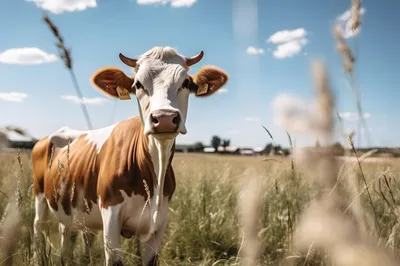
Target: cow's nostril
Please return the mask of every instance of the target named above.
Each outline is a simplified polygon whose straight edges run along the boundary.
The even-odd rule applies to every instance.
[[[152,123],[154,124],[158,124],[159,122],[159,121],[156,117],[152,116],[151,119],[152,119]]]
[[[177,116],[175,116],[172,121],[176,126],[179,122],[179,117]]]

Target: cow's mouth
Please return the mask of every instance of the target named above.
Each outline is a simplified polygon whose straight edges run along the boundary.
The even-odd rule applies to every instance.
[[[160,133],[153,132],[155,133],[150,133],[154,138],[159,139],[172,139],[177,137],[179,133],[180,132],[158,132]]]

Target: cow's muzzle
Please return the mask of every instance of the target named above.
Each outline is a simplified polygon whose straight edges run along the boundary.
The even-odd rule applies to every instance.
[[[175,111],[167,110],[155,110],[157,111],[153,111],[150,115],[150,121],[152,132],[153,134],[172,133],[177,133],[181,120],[179,112]]]

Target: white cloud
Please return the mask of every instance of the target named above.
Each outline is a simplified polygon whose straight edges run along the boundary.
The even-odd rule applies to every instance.
[[[355,121],[359,120],[359,116],[358,113],[350,112],[341,112],[343,113],[339,113],[339,115],[341,118],[341,119],[349,121]],[[369,113],[362,113],[363,119],[367,119],[371,117],[371,114]]]
[[[226,88],[220,88],[220,89],[216,91],[216,93],[221,94],[223,94],[228,93],[228,89]]]
[[[257,116],[248,116],[244,118],[245,121],[250,122],[260,121],[261,118]]]
[[[291,41],[281,44],[278,45],[275,51],[273,51],[273,56],[280,59],[285,58],[291,57],[299,53],[302,49],[304,45],[308,43],[307,39],[303,38],[304,39],[295,40]]]
[[[198,0],[172,0],[171,2],[171,6],[174,7],[178,8],[183,7],[190,7]]]
[[[348,9],[343,13],[336,18],[336,22],[343,36],[343,37],[347,39],[359,34],[361,27],[360,25],[357,30],[353,32],[351,28],[352,22],[351,13],[351,9]],[[361,17],[365,14],[366,10],[363,6],[360,10],[360,17]]]
[[[307,34],[306,30],[303,28],[299,28],[292,30],[285,30],[279,31],[271,35],[267,40],[268,43],[278,44],[276,48],[273,52],[273,57],[280,59],[291,57],[301,52],[303,47],[308,43]]]
[[[14,102],[21,102],[26,98],[29,96],[25,93],[22,93],[13,91],[11,92],[0,92],[0,100]]]
[[[259,55],[264,54],[264,50],[262,48],[258,48],[251,46],[249,46],[246,51],[247,54],[252,55]]]
[[[137,0],[137,4],[142,5],[160,4],[163,4],[164,5],[168,3],[170,1],[168,0]]]
[[[46,63],[52,63],[58,60],[57,56],[53,54],[49,54],[36,47],[27,47],[23,48],[14,48],[8,49],[1,53],[0,54],[0,63],[8,64],[29,65],[36,65]]]
[[[175,8],[187,7],[191,7],[197,0],[137,0],[137,4],[142,5],[159,5],[157,4],[165,5],[169,3],[170,3],[171,6]]]
[[[58,14],[65,12],[67,12],[82,11],[88,8],[93,8],[97,6],[97,4],[96,0],[25,0],[28,2],[34,2],[38,7],[42,9],[47,10],[53,13]]]
[[[232,129],[227,132],[229,135],[239,135],[240,133],[240,131],[236,129]]]
[[[275,44],[284,43],[292,41],[299,39],[302,39],[306,37],[307,33],[304,28],[296,28],[298,29],[290,30],[285,30],[279,31],[273,34],[268,38],[267,42],[273,43]]]
[[[74,95],[62,95],[61,97],[62,99],[70,101],[76,104],[84,103],[90,105],[101,105],[108,101],[108,99],[100,97],[96,97],[90,98],[83,97],[83,99],[80,98]]]

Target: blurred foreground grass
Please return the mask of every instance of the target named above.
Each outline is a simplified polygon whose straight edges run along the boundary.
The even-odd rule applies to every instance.
[[[173,163],[177,181],[176,191],[170,208],[168,228],[163,240],[161,251],[161,265],[238,265],[240,261],[238,254],[243,245],[244,236],[240,227],[237,206],[240,187],[253,176],[261,177],[262,197],[261,217],[254,217],[259,220],[263,228],[257,233],[261,244],[260,265],[328,265],[318,252],[301,253],[293,247],[293,235],[302,212],[311,200],[318,197],[321,189],[308,182],[303,165],[299,165],[281,157],[276,158],[210,155],[200,154],[176,154]],[[0,181],[1,247],[3,256],[0,260],[2,264],[6,259],[3,254],[12,255],[12,265],[33,265],[32,228],[34,213],[34,206],[31,190],[31,166],[29,153],[22,153],[18,162],[18,153],[0,153]],[[387,158],[378,160],[372,159],[361,163],[364,174],[371,187],[371,195],[379,226],[380,245],[388,250],[398,259],[400,242],[397,217],[397,204],[400,199],[400,159]],[[46,244],[47,252],[45,265],[59,265],[59,241],[58,226],[53,217],[48,215],[50,237]],[[101,232],[97,232],[96,240],[91,250],[92,265],[103,265],[104,257]],[[135,249],[134,240],[123,239],[123,247],[126,254],[125,260],[128,265],[135,265]],[[339,182],[345,182],[347,178],[360,178],[360,170],[355,166],[356,175],[345,175],[347,170],[354,166],[354,162],[344,165],[342,160]],[[369,199],[362,191],[362,184],[357,181],[361,192],[358,198],[362,207],[370,216],[371,210]],[[14,210],[9,207],[6,211],[7,204],[19,194],[20,219],[11,215]],[[82,241],[80,237],[75,242],[76,265],[82,265]],[[312,162],[307,169],[313,171]],[[3,217],[7,210],[7,219]]]

